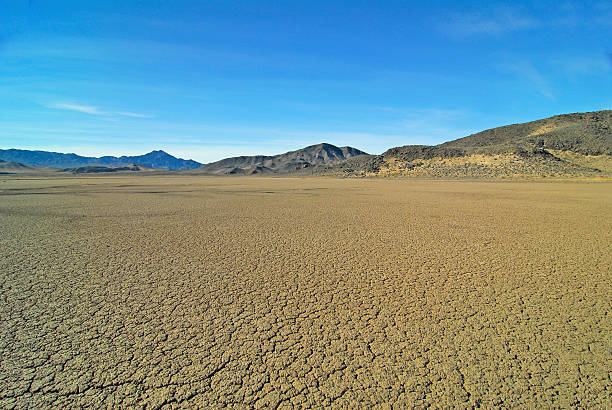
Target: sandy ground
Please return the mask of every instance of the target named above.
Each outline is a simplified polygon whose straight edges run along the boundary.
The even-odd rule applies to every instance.
[[[394,405],[398,407],[611,407],[612,183],[489,182],[392,180],[94,176],[62,179],[0,178],[0,408],[131,407],[297,407]]]

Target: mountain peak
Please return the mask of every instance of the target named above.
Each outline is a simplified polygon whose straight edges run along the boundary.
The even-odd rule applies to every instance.
[[[366,154],[366,153],[355,148],[349,147],[344,147],[340,148],[334,145],[327,143],[320,143],[296,150],[271,156],[243,156],[224,159],[213,163],[202,166],[197,173],[205,173],[223,175],[269,173],[280,173],[289,172],[309,167],[315,165],[327,165],[334,164],[355,156]]]

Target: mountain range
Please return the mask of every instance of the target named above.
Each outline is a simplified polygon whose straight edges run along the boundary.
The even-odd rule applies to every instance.
[[[86,157],[71,153],[67,154],[54,152],[42,151],[35,151],[15,149],[8,149],[4,150],[0,150],[0,159],[7,161],[20,163],[32,166],[60,168],[73,168],[91,166],[116,167],[124,167],[133,164],[138,164],[146,167],[169,170],[184,170],[199,168],[202,164],[196,161],[177,158],[161,150],[156,150],[146,154],[137,156],[126,156],[116,157],[112,156],[94,157]]]
[[[1,173],[50,172],[52,167],[59,171],[78,173],[153,171],[152,168],[206,175],[240,175],[273,174],[357,176],[415,176],[439,178],[574,177],[612,177],[612,111],[565,114],[530,122],[494,128],[434,146],[410,145],[392,148],[379,155],[371,155],[352,147],[339,147],[323,143],[272,156],[261,155],[233,157],[207,164],[178,158],[159,150],[141,156],[103,157],[85,157],[73,154],[13,149],[0,150],[0,169]]]

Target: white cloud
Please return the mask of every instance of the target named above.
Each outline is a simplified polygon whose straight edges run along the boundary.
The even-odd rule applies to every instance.
[[[68,103],[56,103],[47,106],[50,108],[68,110],[95,115],[104,115],[107,113],[100,111],[98,107],[85,105],[76,104]]]
[[[127,111],[105,111],[100,109],[99,107],[87,105],[72,103],[53,103],[51,104],[45,105],[49,108],[73,111],[93,115],[104,116],[110,120],[114,116],[122,116],[136,118],[154,118],[154,116],[146,114],[138,113]]]
[[[500,35],[508,33],[541,29],[564,29],[580,27],[597,27],[604,28],[612,26],[612,4],[608,1],[594,2],[564,1],[545,6],[535,2],[525,7],[514,6],[486,7],[476,11],[450,14],[446,15],[437,25],[439,30],[457,38],[483,35]]]
[[[277,154],[325,141],[338,146],[349,145],[373,154],[379,154],[391,147],[409,144],[432,144],[464,136],[472,131],[465,128],[466,118],[472,118],[472,113],[462,110],[431,108],[418,108],[395,106],[377,107],[369,109],[389,113],[376,125],[364,128],[352,123],[328,125],[279,126],[169,122],[157,119],[140,124],[136,121],[99,121],[99,119],[120,119],[111,115],[95,117],[96,121],[80,121],[76,129],[73,120],[61,119],[48,129],[20,123],[5,124],[9,135],[22,146],[27,142],[40,149],[52,149],[64,152],[71,150],[82,155],[116,155],[139,154],[156,149],[162,149],[172,154],[205,163],[236,155]],[[50,140],[56,145],[50,147]]]
[[[457,36],[461,36],[501,34],[509,32],[528,30],[534,29],[539,27],[543,24],[533,17],[522,14],[515,10],[510,8],[500,8],[488,14],[479,12],[458,14],[450,16],[445,22],[438,24],[441,30]]]
[[[138,118],[154,118],[154,116],[153,115],[143,114],[131,112],[115,112],[115,114],[123,116]]]

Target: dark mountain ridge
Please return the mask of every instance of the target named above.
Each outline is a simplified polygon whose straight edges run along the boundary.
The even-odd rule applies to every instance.
[[[75,174],[84,174],[107,173],[111,173],[131,171],[139,172],[144,171],[155,171],[155,169],[150,167],[143,166],[139,164],[130,164],[123,166],[97,166],[99,165],[68,168],[62,169],[58,171],[63,172],[69,172]]]
[[[368,154],[353,147],[339,147],[326,143],[321,143],[281,154],[269,156],[257,155],[259,156],[242,156],[229,158],[204,165],[193,172],[199,173],[219,175],[244,175],[268,173],[284,173],[293,171],[318,165],[329,165],[341,162],[351,158]]]
[[[0,150],[0,159],[7,161],[17,162],[33,166],[60,168],[71,168],[91,166],[97,166],[118,167],[127,166],[131,164],[139,164],[147,167],[170,170],[184,170],[199,168],[202,164],[196,161],[177,158],[161,150],[157,150],[143,155],[135,156],[126,156],[116,157],[112,156],[94,157],[88,157],[70,153],[69,154],[44,151],[37,151],[14,149],[8,149],[4,150]]]

